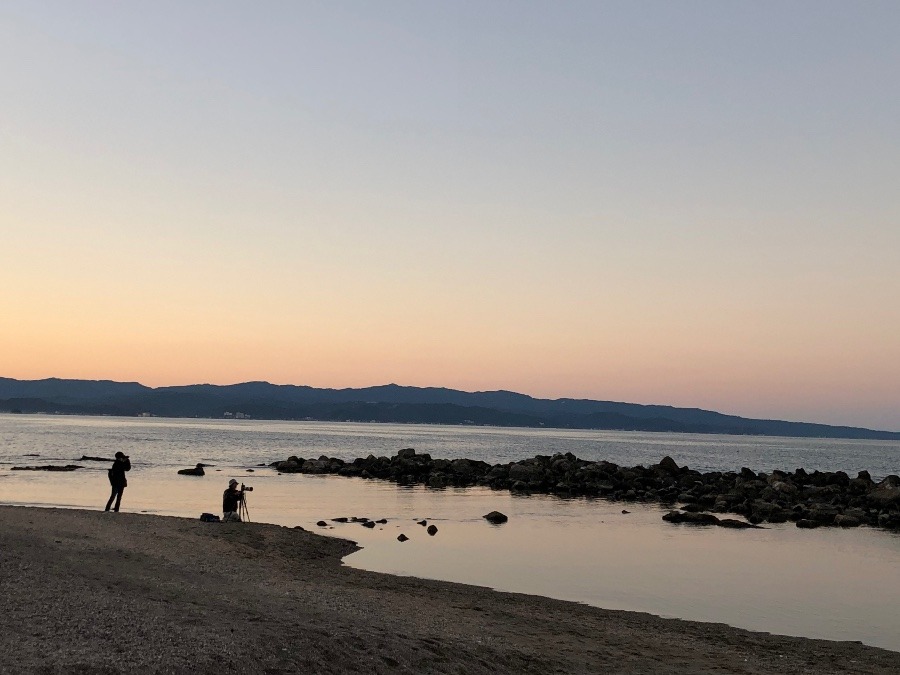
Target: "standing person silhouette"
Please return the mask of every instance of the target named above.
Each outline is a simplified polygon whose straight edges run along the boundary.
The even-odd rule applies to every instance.
[[[114,511],[118,513],[120,506],[121,500],[124,489],[127,485],[127,480],[124,473],[131,469],[130,458],[121,452],[116,452],[115,456],[115,460],[112,466],[108,471],[109,480],[112,488],[110,497],[104,510],[108,512],[115,501]]]

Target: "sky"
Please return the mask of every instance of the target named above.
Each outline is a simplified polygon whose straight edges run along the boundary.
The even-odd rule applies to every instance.
[[[738,415],[900,429],[900,2],[695,1],[263,2],[156,0],[152,2],[0,0],[0,376],[28,379],[51,377],[137,381],[151,386],[256,381],[324,387],[358,387],[389,383],[699,407]]]

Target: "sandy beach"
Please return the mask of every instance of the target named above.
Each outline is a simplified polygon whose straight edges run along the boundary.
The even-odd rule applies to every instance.
[[[352,542],[267,524],[210,524],[195,520],[126,513],[0,506],[2,603],[0,642],[4,656],[2,673],[290,673],[295,672],[520,673],[894,673],[898,654],[854,643],[776,636],[712,624],[665,619],[646,614],[606,610],[534,596],[494,592],[485,588],[366,572],[341,566],[340,558],[356,549]]]

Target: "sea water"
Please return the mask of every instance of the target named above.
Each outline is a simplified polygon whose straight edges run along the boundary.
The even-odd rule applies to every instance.
[[[482,488],[438,489],[335,476],[280,475],[267,465],[292,455],[304,457],[335,456],[347,460],[372,454],[390,456],[406,446],[439,458],[467,457],[497,463],[562,452],[629,465],[657,463],[665,454],[697,470],[777,469],[868,471],[876,478],[899,471],[900,443],[865,441],[415,425],[19,415],[0,415],[0,503],[102,509],[108,496],[107,463],[80,461],[81,455],[111,457],[120,449],[132,458],[122,510],[196,518],[202,512],[219,513],[222,492],[231,477],[255,488],[247,497],[251,520],[304,528],[357,541],[363,549],[345,558],[345,564],[363,569],[483,585],[500,590],[549,596],[608,608],[644,611],[663,616],[724,623],[753,630],[838,640],[853,640],[900,651],[900,627],[895,617],[900,601],[900,535],[870,528],[799,530],[790,523],[743,531],[670,525],[661,520],[661,507],[596,499],[566,499],[543,495],[522,496]],[[12,471],[13,466],[73,463],[85,468],[63,473]],[[331,521],[340,516],[388,520],[374,529]],[[199,463],[210,464],[204,477],[179,476],[176,471]],[[481,517],[494,509],[509,515],[510,521],[493,527]],[[424,519],[439,529],[433,537],[417,522]]]

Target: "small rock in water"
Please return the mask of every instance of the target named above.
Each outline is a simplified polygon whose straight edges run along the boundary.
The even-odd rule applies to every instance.
[[[361,523],[363,527],[371,528],[375,528],[375,523],[372,521],[366,521]]]
[[[398,541],[403,542],[407,541],[409,539],[405,534],[401,533],[397,538]]]
[[[321,520],[316,523],[318,527],[326,527],[329,525],[324,521]]]
[[[388,522],[386,518],[383,518],[376,521],[375,522],[379,524],[385,524]]]
[[[336,517],[338,518],[333,518],[331,519],[333,522],[346,523],[350,520],[346,517]]]
[[[493,511],[483,516],[488,521],[493,524],[500,524],[504,523],[508,521],[508,517],[504,514],[498,511]]]
[[[434,536],[438,531],[438,528],[433,524],[428,526],[426,531],[430,536]]]
[[[620,512],[623,514],[630,514],[631,512],[627,510],[624,509]]]
[[[719,519],[715,516],[708,513],[700,513],[676,511],[672,511],[662,516],[662,519],[668,522],[677,523],[682,523],[694,525],[718,525]]]
[[[204,476],[205,474],[202,463],[198,463],[194,468],[190,469],[186,469],[178,470],[178,475],[200,476]]]
[[[421,520],[416,523],[422,526],[426,526],[427,524],[427,520]]]

